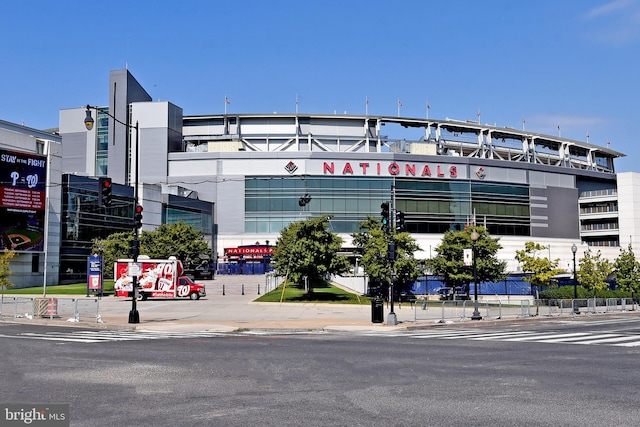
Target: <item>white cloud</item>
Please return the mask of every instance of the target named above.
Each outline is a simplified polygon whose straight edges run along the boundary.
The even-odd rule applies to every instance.
[[[588,28],[588,37],[601,43],[617,46],[625,45],[636,40],[640,40],[640,3],[636,0],[615,0],[593,8],[583,15],[584,20],[589,21]]]
[[[633,7],[635,3],[634,0],[615,0],[598,7],[591,9],[587,15],[587,17],[592,18],[597,18],[601,16],[610,14],[615,12]]]

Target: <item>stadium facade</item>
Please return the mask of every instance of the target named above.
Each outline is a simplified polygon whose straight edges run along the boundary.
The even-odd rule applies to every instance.
[[[379,217],[381,202],[393,200],[396,208],[405,213],[406,226],[421,248],[418,258],[433,257],[445,231],[459,229],[473,221],[484,226],[504,246],[497,256],[507,261],[511,272],[519,272],[514,253],[531,240],[548,245],[548,257],[560,259],[563,267],[570,272],[573,244],[579,245],[578,257],[591,246],[613,260],[623,245],[638,248],[640,208],[639,175],[631,172],[615,174],[614,161],[624,155],[610,148],[544,134],[469,121],[344,114],[316,114],[294,113],[183,115],[182,109],[169,102],[156,102],[126,69],[110,72],[108,105],[103,108],[130,126],[122,126],[103,114],[98,116],[93,131],[84,129],[85,108],[61,109],[59,133],[63,146],[62,170],[70,175],[88,177],[109,176],[124,189],[138,185],[144,206],[144,229],[185,217],[206,232],[219,264],[263,260],[285,226],[304,217],[331,216],[330,227],[344,239],[344,253],[352,252],[351,234],[368,215]],[[196,209],[173,211],[167,197],[205,203]]]
[[[60,231],[62,180],[62,157],[61,137],[55,133],[36,129],[0,120],[0,251],[13,250],[16,255],[10,262],[11,275],[9,280],[17,287],[52,285],[58,284],[60,257]]]

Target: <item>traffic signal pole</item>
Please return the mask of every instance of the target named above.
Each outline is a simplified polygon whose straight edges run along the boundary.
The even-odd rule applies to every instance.
[[[132,251],[133,259],[133,263],[137,264],[139,252],[139,228],[137,225],[139,215],[140,226],[141,226],[142,216],[142,208],[139,204],[139,130],[139,125],[137,120],[135,126],[136,133],[135,156],[135,177],[134,198],[133,245]],[[129,315],[128,323],[133,324],[140,323],[139,313],[137,309],[137,293],[138,277],[134,274],[132,278],[132,306]]]
[[[101,108],[94,106],[86,105],[86,116],[84,120],[85,127],[88,131],[92,130],[95,122],[91,114],[92,109],[105,114],[111,118],[116,122],[126,127],[130,130],[134,129],[136,134],[135,151],[135,166],[134,201],[134,215],[139,213],[141,218],[142,209],[139,205],[139,167],[140,163],[139,158],[139,123],[137,120],[135,126],[127,122],[123,122],[110,113],[107,109]],[[111,178],[105,177],[100,179],[99,199],[97,204],[108,207],[111,205],[112,183]],[[137,287],[137,275],[134,274],[132,278],[132,307],[129,313],[128,323],[140,323],[137,307],[136,291]],[[132,224],[134,234],[132,248],[133,263],[137,263],[139,252],[139,242],[138,235],[139,229],[136,225],[137,220],[135,218]],[[130,148],[130,132],[127,132],[127,144]]]

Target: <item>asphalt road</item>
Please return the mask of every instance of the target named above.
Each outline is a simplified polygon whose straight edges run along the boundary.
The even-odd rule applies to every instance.
[[[436,329],[379,333],[203,333],[177,334],[128,331],[112,331],[0,323],[0,355],[3,365],[0,395],[1,403],[69,403],[72,426],[363,426],[380,425],[403,426],[621,426],[640,425],[640,373],[637,369],[640,347],[640,320],[610,318],[597,321],[560,321],[521,325],[445,326]]]

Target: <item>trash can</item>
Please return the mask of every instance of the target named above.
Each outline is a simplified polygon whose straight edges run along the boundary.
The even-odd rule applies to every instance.
[[[380,298],[374,298],[371,302],[371,310],[372,308],[371,319],[372,323],[383,323],[384,319],[383,320],[384,301]]]

